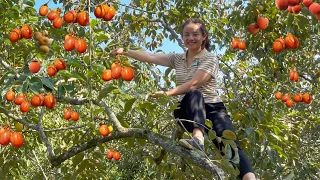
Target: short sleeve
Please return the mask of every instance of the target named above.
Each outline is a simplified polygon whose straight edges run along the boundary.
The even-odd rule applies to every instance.
[[[175,53],[171,53],[167,54],[167,56],[170,64],[170,68],[175,69],[175,65],[176,55]]]
[[[210,55],[206,57],[201,61],[201,62],[198,68],[198,69],[203,71],[209,74],[213,77],[214,77],[218,74],[219,68],[219,66],[217,58],[214,56]]]

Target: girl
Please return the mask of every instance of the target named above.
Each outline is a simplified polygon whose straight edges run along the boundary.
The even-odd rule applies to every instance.
[[[193,133],[193,139],[180,139],[179,144],[189,149],[195,149],[204,150],[204,134],[209,131],[202,126],[205,126],[205,119],[211,119],[213,127],[218,136],[222,136],[222,132],[227,129],[233,131],[232,123],[225,107],[216,90],[217,86],[216,76],[219,70],[218,59],[208,51],[210,47],[210,43],[207,30],[204,23],[200,19],[192,18],[183,23],[181,27],[181,34],[184,44],[187,49],[186,53],[179,54],[175,53],[165,54],[154,54],[142,51],[129,50],[125,52],[122,48],[113,50],[112,53],[122,55],[128,56],[142,62],[148,62],[176,69],[176,78],[178,86],[165,92],[161,91],[155,92],[154,95],[161,94],[165,94],[169,96],[175,96],[179,95],[179,109],[174,110],[174,115],[176,119],[187,119],[194,122],[183,121],[179,121],[179,125],[187,129],[188,131]],[[240,173],[239,177],[244,180],[254,180],[256,179],[248,159],[244,153],[239,147],[238,141],[236,141],[238,147],[238,151],[240,159]],[[214,139],[214,143],[219,149],[219,143]]]

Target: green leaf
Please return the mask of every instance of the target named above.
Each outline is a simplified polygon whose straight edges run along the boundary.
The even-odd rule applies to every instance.
[[[216,132],[215,131],[211,129],[211,130],[208,131],[208,135],[211,140],[214,140],[216,137]]]
[[[29,87],[29,88],[32,92],[36,94],[40,93],[43,87],[43,84],[40,78],[38,77],[32,77],[29,82],[30,82]]]
[[[205,120],[205,125],[211,129],[212,129],[212,121],[208,119]]]
[[[84,157],[84,153],[83,152],[78,154],[72,159],[73,165],[73,166],[77,166],[80,162],[82,162]]]
[[[64,97],[66,92],[66,90],[64,86],[60,85],[58,87],[58,97]]]
[[[169,73],[173,70],[171,68],[167,68],[165,71],[165,76],[168,77]]]
[[[224,149],[225,156],[223,157],[226,159],[231,160],[232,156],[232,150],[230,145],[228,144],[227,143]]]
[[[129,149],[130,149],[134,147],[134,143],[135,139],[131,137],[130,138],[126,138],[122,139],[126,142],[126,145],[125,146]]]
[[[106,67],[100,64],[96,64],[92,65],[93,70],[99,75],[101,75],[106,68]]]
[[[136,138],[136,140],[140,146],[145,146],[146,142],[146,139]]]
[[[136,98],[131,98],[133,99],[128,99],[130,100],[126,101],[124,108],[124,114],[125,114],[131,110],[135,101],[136,101]]]
[[[45,84],[45,86],[53,91],[54,90],[54,86],[52,81],[50,80],[49,79],[49,78],[44,77],[40,77],[40,78],[42,82],[44,86]]]
[[[98,99],[101,99],[107,96],[108,96],[109,93],[114,90],[118,88],[116,87],[111,84],[107,84],[106,87],[99,92]]]

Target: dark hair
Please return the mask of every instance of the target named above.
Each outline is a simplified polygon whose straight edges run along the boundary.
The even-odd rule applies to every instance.
[[[206,38],[203,42],[202,45],[202,49],[203,47],[206,48],[208,51],[210,48],[210,42],[209,37],[208,39],[209,34],[203,21],[202,21],[198,18],[191,18],[187,20],[182,24],[180,32],[181,36],[183,36],[183,29],[184,29],[186,25],[191,24],[199,24],[200,26],[200,30],[201,28],[202,35],[205,34],[206,34]]]

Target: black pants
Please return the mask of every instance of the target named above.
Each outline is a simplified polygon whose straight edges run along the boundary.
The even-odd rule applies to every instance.
[[[224,130],[228,129],[234,132],[234,131],[230,117],[227,113],[227,110],[222,102],[216,103],[205,103],[202,93],[199,90],[195,89],[189,91],[184,97],[180,103],[179,108],[174,111],[174,116],[175,118],[191,120],[197,123],[183,121],[179,121],[178,124],[183,127],[187,129],[188,132],[193,132],[193,128],[200,128],[204,133],[208,133],[208,130],[200,125],[199,124],[205,125],[205,119],[208,119],[212,121],[213,128],[216,132],[217,136],[221,137]],[[242,178],[245,174],[249,172],[253,172],[251,165],[247,157],[243,151],[239,146],[238,139],[234,142],[236,142],[240,159],[239,167],[240,173],[239,177]],[[214,139],[214,144],[220,149],[218,142]]]

